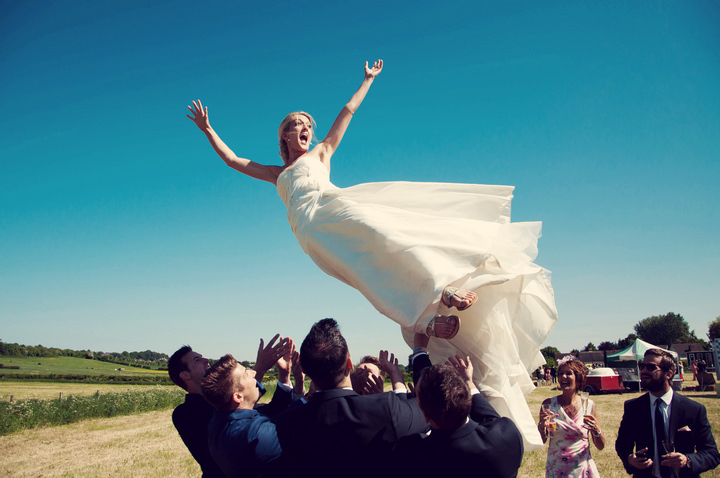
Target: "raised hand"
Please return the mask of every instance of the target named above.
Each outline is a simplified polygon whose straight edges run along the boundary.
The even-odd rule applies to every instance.
[[[446,363],[454,367],[459,374],[467,380],[465,381],[472,383],[473,367],[469,357],[463,359],[459,354],[454,357],[449,357]]]
[[[382,70],[383,64],[383,60],[380,59],[374,62],[372,68],[369,68],[367,60],[365,66],[365,77],[369,79],[373,79],[379,75]]]
[[[406,392],[407,390],[404,383],[404,376],[399,367],[397,358],[392,354],[385,350],[381,350],[379,353],[379,360],[382,367],[389,377],[394,391],[399,392]]]
[[[278,370],[278,382],[285,384],[291,384],[289,379],[291,371],[293,367],[292,360],[295,353],[295,346],[293,340],[287,337],[287,343],[289,347],[286,348],[286,353],[278,359],[277,359],[276,363]]]
[[[210,127],[208,114],[207,107],[203,107],[201,102],[198,98],[198,100],[192,102],[193,106],[187,106],[192,115],[185,115],[190,119],[196,124],[198,128],[204,132],[206,132]]]
[[[291,369],[292,375],[295,382],[293,391],[297,396],[301,397],[305,395],[305,390],[304,385],[305,375],[300,364],[300,356],[298,351],[293,351],[291,361],[292,364]]]
[[[264,346],[264,340],[261,338],[254,370],[256,371],[256,379],[260,381],[266,372],[282,357],[288,353],[288,350],[292,348],[292,341],[289,337],[281,338],[279,334],[276,334],[270,341],[267,346]],[[275,341],[279,339],[280,339],[276,345]]]
[[[368,369],[357,369],[350,375],[353,390],[354,390],[361,395],[366,395],[378,393],[382,393],[384,390],[384,382],[382,378],[374,376]]]

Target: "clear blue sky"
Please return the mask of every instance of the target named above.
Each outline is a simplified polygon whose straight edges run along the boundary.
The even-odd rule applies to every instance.
[[[340,186],[379,180],[446,181],[516,185],[512,219],[544,221],[538,263],[551,270],[560,319],[546,343],[565,350],[626,336],[640,319],[673,311],[682,315],[701,338],[720,311],[720,193],[720,2],[606,1],[327,2],[67,1],[20,2],[0,0],[0,156],[0,338],[6,342],[109,351],[150,349],[170,353],[186,342],[210,358],[228,352],[252,360],[259,338],[279,332],[301,340],[313,322],[329,315],[339,320],[355,358],[385,347],[405,358],[408,352],[396,325],[376,312],[357,292],[320,272],[299,248],[286,221],[284,206],[272,185],[253,181],[227,168],[184,114],[191,99],[202,98],[215,128],[239,155],[278,165],[276,127],[287,112],[301,108],[316,116],[321,137],[362,80],[364,61],[382,58],[386,63],[333,160],[333,181]]]

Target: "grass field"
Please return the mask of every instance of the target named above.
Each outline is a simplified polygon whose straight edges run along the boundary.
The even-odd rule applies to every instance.
[[[57,399],[62,392],[64,398],[70,395],[83,396],[99,393],[105,393],[125,391],[151,389],[157,387],[157,385],[142,385],[100,384],[66,383],[50,382],[36,382],[25,380],[21,381],[0,381],[0,401],[9,401],[11,396],[15,400],[38,399]]]
[[[95,360],[72,357],[10,357],[2,356],[0,362],[5,366],[19,366],[19,369],[1,368],[0,372],[8,374],[18,373],[37,374],[73,374],[96,375],[108,375],[161,374],[166,375],[168,371],[151,370]]]
[[[27,431],[0,438],[0,475],[18,477],[43,476],[138,476],[142,477],[171,476],[200,476],[199,469],[184,446],[171,423],[171,410],[116,418],[87,420],[76,424]],[[599,408],[601,425],[607,436],[607,447],[602,451],[593,448],[592,453],[602,477],[627,477],[614,450],[614,443],[622,413],[622,405],[625,400],[636,397],[638,393],[620,395],[592,396]],[[546,449],[526,453],[518,476],[522,478],[535,478],[544,476]],[[687,392],[686,396],[705,404],[713,430],[720,431],[720,401],[714,392]],[[547,387],[540,387],[527,397],[535,416],[543,399],[558,394]],[[714,470],[702,476],[720,478],[720,471]]]

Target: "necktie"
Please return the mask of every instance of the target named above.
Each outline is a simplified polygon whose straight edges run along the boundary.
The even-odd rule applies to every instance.
[[[663,444],[665,440],[665,435],[664,416],[662,412],[662,408],[664,404],[663,400],[657,399],[655,402],[655,434],[656,442],[655,442],[658,458],[659,458],[666,454]],[[660,472],[663,477],[670,471],[668,467],[662,466],[658,463]]]

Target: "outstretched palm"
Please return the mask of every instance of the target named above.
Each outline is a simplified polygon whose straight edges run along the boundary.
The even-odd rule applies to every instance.
[[[366,78],[374,78],[379,75],[382,70],[383,64],[383,60],[376,60],[373,65],[371,69],[367,61],[365,64],[365,74]]]

